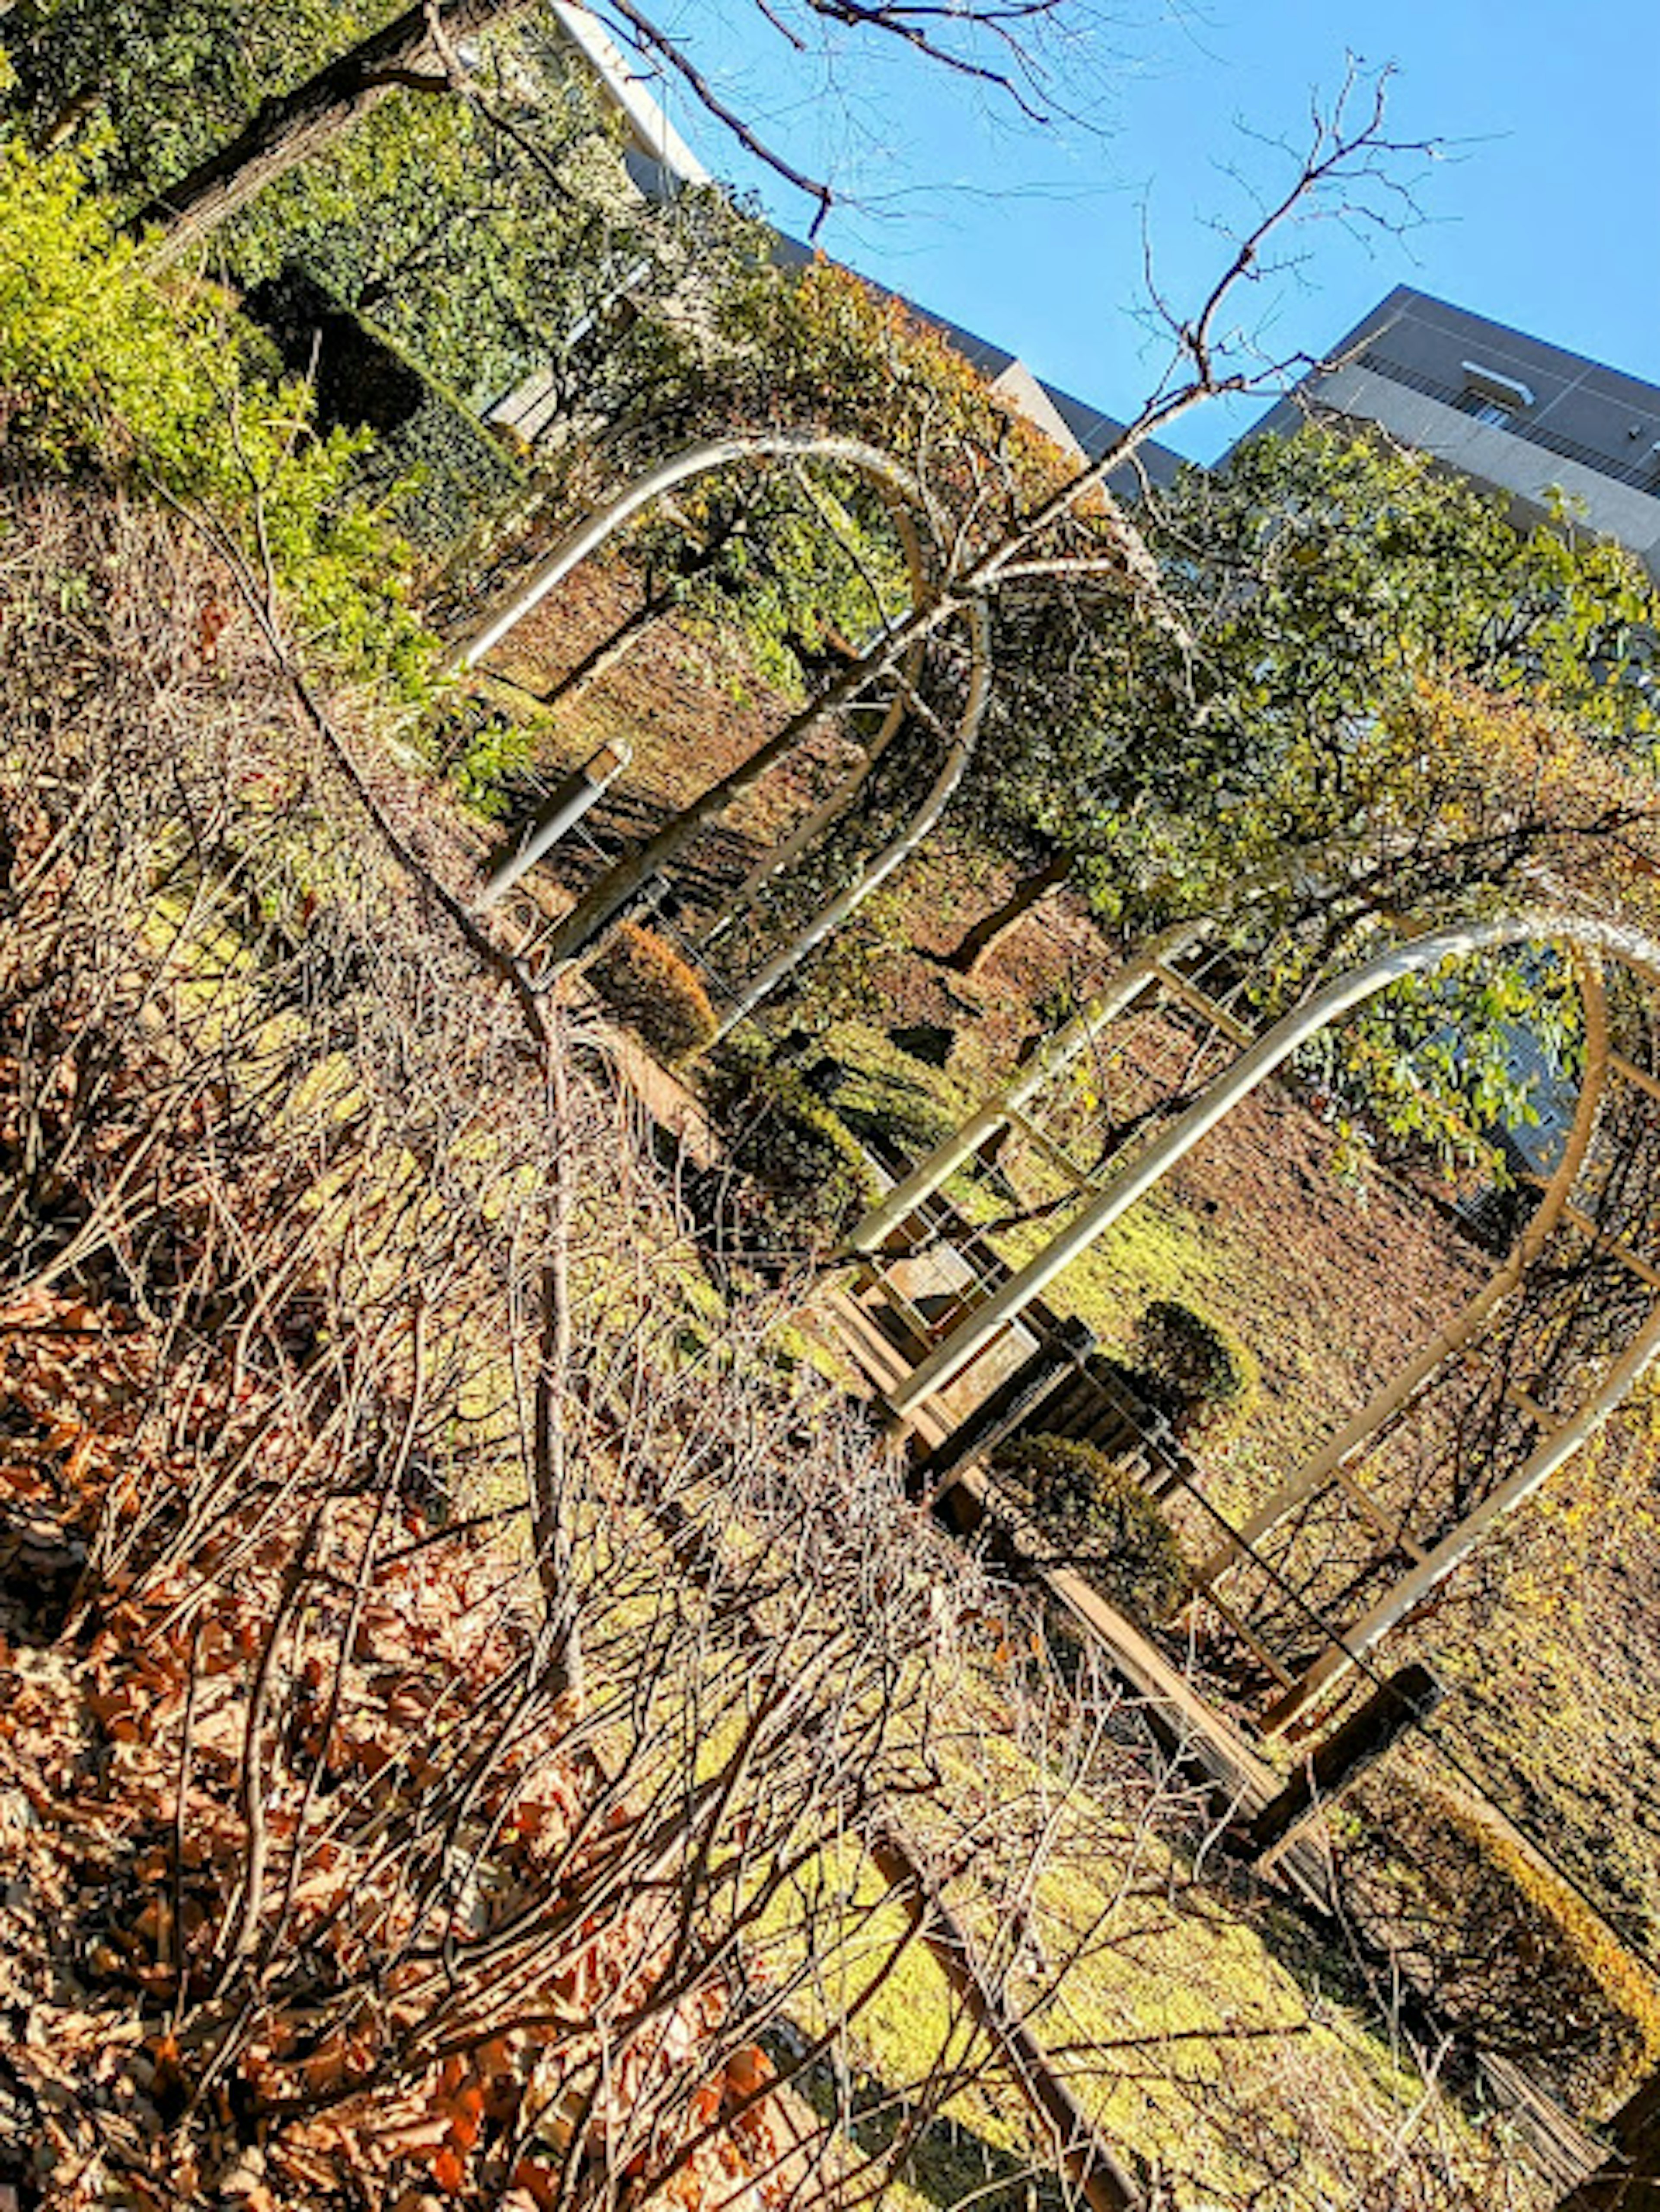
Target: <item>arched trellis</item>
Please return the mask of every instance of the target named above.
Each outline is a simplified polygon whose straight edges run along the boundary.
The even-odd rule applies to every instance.
[[[721,1032],[723,1036],[751,1012],[801,960],[824,941],[916,850],[936,825],[966,773],[990,696],[993,670],[989,617],[983,601],[974,600],[963,611],[970,631],[970,671],[967,696],[954,734],[950,732],[942,764],[921,806],[896,837],[788,943],[772,954],[740,988],[722,1018]]]
[[[459,672],[476,667],[570,574],[644,509],[683,485],[743,463],[772,459],[816,459],[849,465],[894,497],[906,520],[899,526],[911,575],[913,605],[923,586],[923,557],[914,518],[927,515],[920,485],[912,472],[888,454],[860,440],[791,432],[733,435],[695,442],[637,476],[566,533],[526,579],[486,615],[455,650],[451,665]]]
[[[896,1413],[909,1416],[962,1375],[1065,1268],[1155,1186],[1215,1126],[1322,1029],[1406,977],[1430,973],[1449,961],[1532,944],[1558,946],[1572,959],[1584,1007],[1584,1066],[1576,1115],[1564,1152],[1517,1247],[1467,1309],[1228,1538],[1200,1571],[1201,1588],[1210,1589],[1322,1495],[1334,1497],[1391,1542],[1388,1575],[1353,1617],[1323,1628],[1319,1647],[1299,1674],[1280,1674],[1282,1692],[1264,1718],[1270,1729],[1287,1726],[1438,1585],[1494,1522],[1523,1500],[1586,1443],[1660,1352],[1660,1268],[1634,1251],[1599,1213],[1586,1180],[1594,1137],[1613,1082],[1660,1103],[1660,1073],[1611,1048],[1602,963],[1611,959],[1650,988],[1660,982],[1660,942],[1620,922],[1566,912],[1531,910],[1432,931],[1380,954],[1327,986],[1241,1053],[1165,1133],[1085,1200],[1041,1251],[952,1328],[889,1396]],[[1458,1502],[1450,1523],[1420,1545],[1394,1527],[1352,1473],[1359,1457],[1423,1402],[1438,1377],[1480,1358],[1488,1334],[1564,1238],[1594,1254],[1627,1283],[1642,1311],[1617,1351],[1608,1350],[1596,1372],[1568,1361],[1572,1403],[1544,1407],[1526,1386],[1505,1382],[1503,1411],[1511,1427],[1486,1487]],[[1110,991],[1054,1042],[1043,1062],[978,1114],[854,1228],[849,1250],[871,1256],[919,1203],[999,1127],[1021,1126],[1023,1106],[1156,975],[1175,981],[1168,964],[1182,939],[1174,933],[1128,967]]]
[[[477,627],[457,651],[453,665],[458,671],[475,667],[564,579],[652,503],[684,484],[743,463],[781,459],[834,462],[853,468],[879,489],[886,502],[905,556],[912,615],[924,605],[933,586],[940,550],[928,503],[913,472],[864,441],[798,433],[769,433],[707,441],[686,448],[641,475],[568,533],[523,583]],[[723,1033],[747,1014],[879,886],[934,828],[968,769],[989,696],[992,677],[990,625],[982,601],[972,600],[960,611],[969,632],[970,671],[964,701],[953,730],[940,726],[916,692],[927,643],[919,638],[907,647],[884,719],[852,776],[754,872],[740,895],[746,898],[836,818],[912,710],[935,724],[946,744],[941,766],[916,812],[899,834],[832,900],[738,989],[725,1014]],[[636,881],[626,860],[612,872],[610,891],[585,915],[583,941],[589,941],[634,896],[652,870],[638,866]],[[554,958],[570,958],[582,949],[574,933],[554,940]],[[722,811],[742,793],[729,781]],[[702,823],[694,801],[685,834]],[[756,781],[771,763],[769,757],[756,769]]]

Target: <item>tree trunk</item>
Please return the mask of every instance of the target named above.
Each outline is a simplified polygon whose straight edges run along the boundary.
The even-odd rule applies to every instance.
[[[883,641],[849,665],[751,756],[669,820],[646,843],[616,863],[587,890],[552,934],[543,952],[550,969],[578,957],[651,879],[670,864],[699,830],[733,806],[830,716],[848,704],[869,680],[900,658],[913,638],[924,636],[940,625],[950,603],[939,600],[917,609]]]
[[[1065,849],[1057,852],[1043,867],[1022,878],[1004,903],[972,927],[941,964],[969,979],[975,977],[994,950],[1025,915],[1067,879],[1072,870],[1073,854]]]
[[[686,586],[714,567],[729,544],[745,527],[745,517],[738,514],[726,518],[710,535],[702,538],[678,514],[688,542],[676,557],[670,581],[654,588],[652,568],[647,570],[645,599],[540,697],[544,707],[569,702],[579,697],[626,656],[660,621],[674,611]]]
[[[234,215],[261,189],[324,149],[388,92],[418,79],[418,64],[433,58],[429,22],[425,7],[416,5],[286,94],[267,100],[237,138],[164,189],[131,219],[130,228],[161,230],[160,255],[166,258]],[[472,37],[516,13],[526,0],[449,0],[439,20],[452,41]]]
[[[539,695],[541,704],[550,707],[575,701],[620,662],[674,608],[678,594],[673,585],[653,592],[545,692]]]

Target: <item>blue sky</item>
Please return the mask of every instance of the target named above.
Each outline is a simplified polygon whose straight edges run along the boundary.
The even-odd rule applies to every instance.
[[[1660,62],[1651,0],[1397,0],[1391,8],[1341,0],[1225,0],[1206,7],[1115,10],[1060,72],[1066,87],[1092,110],[1091,126],[1033,130],[976,89],[862,39],[826,56],[793,56],[751,0],[691,0],[667,19],[729,98],[791,157],[854,195],[825,224],[819,241],[836,256],[1018,353],[1042,376],[1116,413],[1132,409],[1157,374],[1164,350],[1146,325],[1142,240],[1150,238],[1161,288],[1183,307],[1198,297],[1225,253],[1225,230],[1250,212],[1250,190],[1270,191],[1287,170],[1272,142],[1304,137],[1310,98],[1341,83],[1348,53],[1396,66],[1389,114],[1392,136],[1441,141],[1441,158],[1403,162],[1423,217],[1405,235],[1358,235],[1331,222],[1311,226],[1298,242],[1299,268],[1251,287],[1240,308],[1276,353],[1329,348],[1394,283],[1407,282],[1660,383]],[[670,108],[712,167],[751,185],[760,175],[678,96]],[[1240,426],[1239,410],[1190,418],[1173,443],[1209,459]],[[775,220],[800,230],[812,210],[768,182],[761,192]]]

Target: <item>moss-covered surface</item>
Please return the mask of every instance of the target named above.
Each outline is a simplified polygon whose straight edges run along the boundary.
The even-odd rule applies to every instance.
[[[1065,1851],[1038,1881],[1031,1924],[1043,1935],[1023,1952],[1006,1986],[1009,2003],[1033,2027],[1104,2136],[1134,2171],[1183,2203],[1252,2203],[1266,2212],[1371,2203],[1482,2203],[1495,2212],[1542,2212],[1551,2197],[1494,2129],[1476,2125],[1455,2101],[1431,2095],[1407,2053],[1377,2032],[1359,1986],[1293,1925],[1190,1880],[1183,1855],[1131,1819],[1098,1827],[1093,1864]],[[981,2056],[969,2080],[921,2130],[887,2200],[910,2212],[958,2205],[970,2191],[995,2212],[1064,2201],[1047,2168],[1050,2154],[1002,2069]],[[842,2094],[851,2093],[855,2139],[874,2144],[906,2116],[891,2086],[925,2080],[945,2051],[963,2056],[957,2002],[938,1962],[915,1945],[855,2023]],[[958,1882],[952,1903],[994,1959],[1010,1948],[996,1901]],[[818,2033],[826,2014],[810,2008],[797,2016],[802,2033]],[[873,1873],[860,1879],[859,1895],[873,1901],[879,1888]],[[849,1961],[848,1990],[863,1978]]]

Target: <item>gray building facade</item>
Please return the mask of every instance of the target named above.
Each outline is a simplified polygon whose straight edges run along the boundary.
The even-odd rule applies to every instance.
[[[1660,581],[1660,388],[1407,286],[1393,290],[1334,351],[1331,366],[1310,375],[1250,432],[1290,429],[1311,415],[1372,423],[1478,483],[1507,495],[1520,521],[1542,520],[1560,496],[1586,530],[1627,546]]]
[[[1373,425],[1479,485],[1505,495],[1518,524],[1544,520],[1561,501],[1583,529],[1628,548],[1660,582],[1660,387],[1407,286],[1390,292],[1335,349],[1329,366],[1310,375],[1247,434],[1292,430],[1310,418]],[[1578,1091],[1534,1033],[1523,1026],[1512,1031],[1512,1072],[1529,1084],[1536,1121],[1493,1131],[1517,1174],[1548,1175],[1560,1156]],[[1487,1189],[1472,1201],[1471,1222],[1507,1239],[1519,1218],[1512,1196]]]

